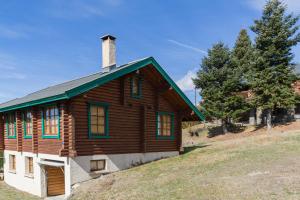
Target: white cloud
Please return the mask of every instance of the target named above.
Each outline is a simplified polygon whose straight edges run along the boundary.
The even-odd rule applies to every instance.
[[[282,2],[286,4],[288,7],[289,12],[300,13],[300,1],[298,0],[282,0]],[[249,5],[253,8],[257,10],[262,10],[267,1],[268,0],[247,0],[248,5]]]
[[[207,54],[207,53],[206,51],[196,47],[186,44],[182,43],[172,39],[168,39],[168,42],[170,42],[178,46],[182,47],[198,52],[203,54]]]
[[[194,82],[193,84],[192,78],[195,78],[196,76],[196,69],[192,70],[190,70],[180,79],[176,82],[176,83],[182,91],[186,92],[191,91],[195,89]]]

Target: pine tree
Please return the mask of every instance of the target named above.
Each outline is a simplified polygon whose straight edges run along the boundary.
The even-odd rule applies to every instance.
[[[210,117],[222,120],[223,133],[227,133],[227,127],[229,119],[235,119],[239,117],[240,113],[244,112],[244,108],[245,104],[244,98],[238,94],[240,81],[232,67],[231,60],[231,54],[229,48],[221,42],[213,45],[212,49],[208,50],[208,56],[204,57],[202,61],[201,68],[197,74],[197,78],[194,79],[194,83],[196,87],[201,89],[200,94],[204,100],[202,105]]]
[[[251,27],[252,31],[256,34],[255,44],[256,52],[256,62],[252,69],[250,78],[251,88],[254,93],[253,103],[258,107],[260,107],[265,110],[267,119],[267,126],[269,130],[272,126],[272,111],[276,108],[289,108],[293,106],[295,102],[295,96],[292,88],[292,84],[295,79],[294,64],[292,63],[293,55],[291,51],[292,47],[296,45],[300,40],[300,34],[297,33],[299,27],[296,25],[299,18],[295,17],[291,14],[286,15],[286,6],[278,0],[269,0],[264,8],[262,18],[255,21],[255,25]]]
[[[251,40],[247,32],[247,30],[243,29],[242,29],[239,34],[235,43],[235,45],[232,52],[232,64],[235,65],[235,70],[238,75],[236,76],[240,77],[241,81],[240,86],[241,86],[241,90],[248,90],[249,88],[249,84],[247,80],[247,75],[250,70],[251,70],[251,66],[253,65],[254,53],[253,55],[254,48],[253,48]]]

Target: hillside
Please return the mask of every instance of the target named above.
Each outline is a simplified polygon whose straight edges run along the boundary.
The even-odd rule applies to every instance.
[[[176,199],[189,199],[193,200],[198,199],[300,199],[300,131],[294,131],[287,133],[279,128],[269,135],[262,131],[255,133],[243,133],[240,137],[233,134],[228,136],[221,136],[211,139],[203,139],[204,142],[192,147],[186,149],[186,153],[177,157],[157,161],[127,170],[104,176],[102,178],[89,181],[80,185],[75,191],[70,199],[115,199],[122,200],[147,199],[151,200]]]

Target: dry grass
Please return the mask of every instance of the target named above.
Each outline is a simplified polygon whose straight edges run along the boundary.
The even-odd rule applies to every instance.
[[[71,199],[112,199],[124,200],[147,199],[151,200],[178,199],[266,199],[300,199],[300,132],[294,132],[292,133],[285,133],[277,132],[273,134],[261,134],[227,140],[221,139],[207,140],[203,143],[189,148],[187,153],[177,157],[161,160],[127,170],[108,175],[85,183],[75,190],[74,194]]]
[[[37,200],[41,198],[39,198],[24,192],[22,192],[6,185],[3,181],[0,181],[0,200]]]

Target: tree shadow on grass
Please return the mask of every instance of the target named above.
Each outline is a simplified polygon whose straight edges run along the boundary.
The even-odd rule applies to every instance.
[[[279,122],[273,122],[272,127],[273,128],[280,126],[287,126],[293,123],[294,122],[295,122],[295,120],[293,121],[289,121],[283,122],[285,121]],[[256,125],[254,129],[251,131],[249,132],[254,132],[260,130],[268,128],[266,127],[268,126],[264,123],[263,123],[259,125]]]
[[[207,137],[210,138],[212,138],[216,136],[223,135],[224,135],[223,131],[222,126],[217,126],[213,127],[209,127],[208,129],[208,133]],[[247,127],[242,124],[229,124],[227,128],[230,133],[238,134],[239,133],[243,132],[246,128]]]
[[[193,151],[197,149],[204,148],[212,145],[209,144],[199,144],[192,146],[184,147],[184,152],[181,154],[185,154]]]

